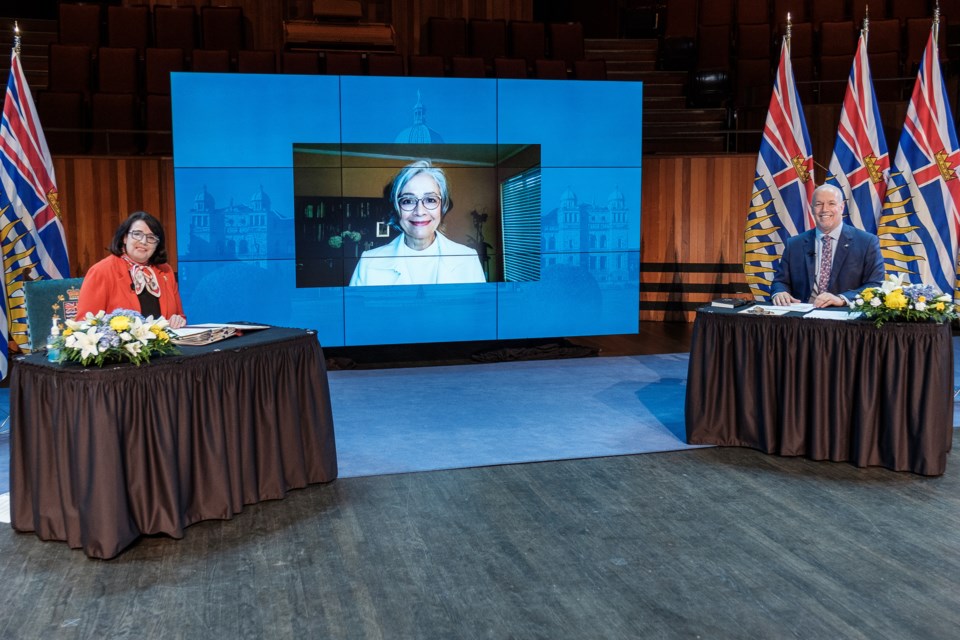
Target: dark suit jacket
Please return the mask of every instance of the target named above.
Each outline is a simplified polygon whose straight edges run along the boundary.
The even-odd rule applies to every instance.
[[[839,294],[851,301],[866,287],[879,286],[886,277],[878,237],[844,223],[840,238],[835,247],[835,254],[828,289],[830,293]],[[782,292],[788,292],[802,302],[808,302],[812,292],[816,270],[816,230],[812,229],[787,240],[783,256],[778,264],[772,287],[772,295]]]

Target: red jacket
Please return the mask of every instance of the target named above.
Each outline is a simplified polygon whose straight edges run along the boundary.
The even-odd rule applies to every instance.
[[[81,287],[78,304],[77,319],[83,318],[88,311],[95,314],[102,309],[108,313],[118,308],[140,310],[139,300],[132,288],[132,281],[127,263],[120,257],[111,254],[91,267],[85,275]],[[171,267],[167,264],[152,266],[156,273],[161,292],[159,300],[162,315],[168,319],[175,314],[185,317],[176,281]]]

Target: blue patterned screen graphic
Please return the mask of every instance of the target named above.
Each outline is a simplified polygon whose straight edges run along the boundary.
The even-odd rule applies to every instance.
[[[315,329],[324,347],[633,333],[638,330],[641,166],[641,83],[614,82],[175,73],[172,82],[178,273],[182,298],[191,323],[242,320]],[[444,176],[423,184],[412,179],[391,192],[395,177],[413,163],[427,161]],[[443,240],[429,245],[441,255],[425,258],[404,248],[435,227]]]

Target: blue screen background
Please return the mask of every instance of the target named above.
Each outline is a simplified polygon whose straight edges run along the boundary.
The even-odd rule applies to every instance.
[[[639,283],[642,83],[605,82],[174,73],[172,79],[179,284],[190,323],[243,320],[316,329],[323,346],[337,346],[635,333],[639,325]],[[403,143],[414,122],[414,109],[420,109],[429,134],[446,144],[537,144],[541,146],[542,252],[540,281],[427,286],[299,288],[295,287],[293,143]],[[221,255],[196,238],[194,224],[221,225],[225,219],[233,226],[221,233],[228,245]],[[572,210],[582,218],[583,240],[574,248],[562,226]],[[243,232],[247,224],[266,230],[258,235]]]

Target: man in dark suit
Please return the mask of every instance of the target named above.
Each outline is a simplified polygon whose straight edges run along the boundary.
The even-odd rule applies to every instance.
[[[884,278],[884,265],[878,237],[843,223],[845,203],[841,189],[825,183],[814,191],[812,204],[816,228],[797,235],[787,240],[783,255],[778,265],[772,288],[772,303],[783,306],[799,302],[811,302],[815,307],[846,306],[864,288],[880,285]]]

